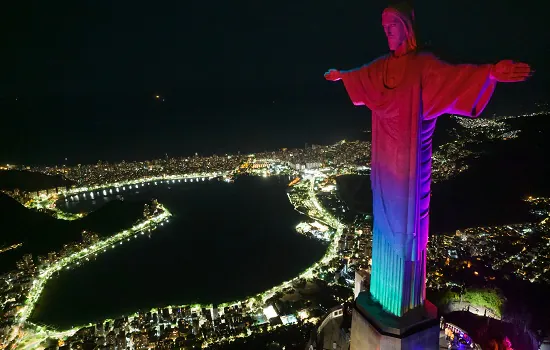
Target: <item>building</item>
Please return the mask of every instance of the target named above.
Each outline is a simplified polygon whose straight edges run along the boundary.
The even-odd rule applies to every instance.
[[[325,314],[321,319],[320,323],[312,332],[306,348],[308,350],[320,350],[324,349],[339,350],[349,350],[350,348],[351,314],[352,309],[350,305],[346,303],[335,307]]]
[[[366,290],[368,290],[368,286],[370,277],[369,273],[365,270],[356,270],[355,273],[355,281],[354,294],[354,298],[357,298],[360,292],[362,292]]]

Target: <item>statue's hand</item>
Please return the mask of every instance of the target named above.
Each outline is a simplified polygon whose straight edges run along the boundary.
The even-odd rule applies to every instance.
[[[490,74],[491,79],[495,80],[498,82],[519,82],[524,81],[532,75],[534,71],[529,65],[525,63],[515,62],[511,60],[503,60],[492,66]]]
[[[342,73],[339,71],[335,69],[331,69],[325,73],[324,76],[326,80],[331,81],[337,81],[342,79]]]

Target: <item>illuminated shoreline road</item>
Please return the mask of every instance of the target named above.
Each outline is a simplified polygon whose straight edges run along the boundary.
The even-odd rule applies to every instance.
[[[163,225],[165,220],[167,223],[171,213],[159,203],[159,209],[162,209],[160,214],[145,220],[124,231],[118,233],[81,250],[63,258],[51,264],[46,268],[40,271],[32,282],[32,286],[29,291],[23,307],[16,313],[16,324],[8,340],[8,344],[15,340],[18,334],[20,329],[25,323],[32,312],[48,280],[56,273],[64,269],[68,269],[75,265],[80,265],[80,261],[85,259],[88,260],[92,256],[97,256],[98,253],[106,252],[110,248],[115,248],[117,244],[121,245],[125,239],[129,241],[131,237],[141,233],[144,234],[146,229],[149,232],[154,229],[159,225]]]
[[[326,177],[321,172],[315,172],[315,175],[306,175],[303,180],[305,182],[309,181],[308,188],[309,201],[318,209],[317,215],[304,214],[312,219],[325,223],[336,230],[324,255],[320,260],[309,267],[297,276],[274,287],[266,291],[244,300],[225,303],[218,305],[219,308],[236,305],[241,302],[245,304],[252,304],[256,301],[260,300],[263,304],[277,293],[282,291],[287,288],[292,286],[293,283],[301,279],[311,280],[316,277],[322,267],[328,264],[338,256],[338,245],[344,229],[345,225],[341,223],[335,218],[318,203],[314,190],[315,180],[320,177]],[[230,340],[225,338],[205,342],[204,346]],[[289,196],[290,203],[296,208],[297,204],[293,202],[291,197]],[[209,307],[212,305],[195,305],[195,307]]]
[[[0,248],[0,254],[6,252],[10,250],[16,249],[23,245],[23,243],[18,243],[2,248]]]
[[[239,303],[254,305],[254,313],[271,297],[291,286],[295,280],[312,279],[338,256],[338,243],[346,227],[321,206],[316,195],[316,184],[318,180],[326,180],[325,172],[332,176],[366,170],[371,151],[369,142],[348,142],[344,140],[333,145],[289,150],[285,148],[280,151],[248,155],[232,155],[205,157],[172,158],[153,162],[135,162],[106,165],[87,165],[75,167],[22,167],[28,170],[51,175],[61,175],[70,180],[80,183],[106,183],[69,189],[60,187],[55,189],[28,192],[16,190],[3,192],[19,201],[26,207],[48,212],[59,219],[68,220],[79,220],[84,214],[75,214],[62,211],[56,204],[64,200],[68,202],[115,193],[118,189],[124,191],[138,189],[147,186],[185,182],[194,183],[218,178],[231,183],[233,178],[241,173],[260,176],[277,175],[281,172],[287,175],[301,175],[288,186],[294,187],[292,193],[287,193],[289,200],[297,211],[332,228],[329,246],[324,256],[320,260],[292,279],[243,301],[222,304],[217,307],[233,306]],[[24,305],[18,310],[11,344],[0,344],[0,348],[20,346],[25,349],[37,348],[43,340],[49,337],[61,339],[75,333],[77,329],[61,332],[26,321],[30,314],[48,278],[62,269],[77,266],[92,254],[97,254],[109,247],[115,246],[139,232],[132,228],[96,244],[91,251],[81,250],[62,262],[58,261],[30,276],[35,283],[25,287],[30,291]],[[458,119],[460,137],[439,147],[433,154],[433,169],[434,181],[444,181],[468,169],[465,159],[475,153],[465,146],[481,143],[480,136],[485,140],[507,140],[516,137],[520,131],[505,123],[507,119],[521,116],[484,119]],[[465,246],[462,241],[468,239],[468,249],[498,263],[493,264],[494,269],[500,266],[499,262],[506,262],[525,275],[524,269],[528,270],[531,282],[541,279],[550,280],[547,273],[550,265],[540,267],[542,258],[525,258],[529,249],[523,249],[518,255],[516,250],[507,255],[501,253],[497,259],[491,259],[496,252],[487,248],[487,244],[495,244],[499,242],[495,237],[509,231],[499,227],[489,232],[484,228],[466,229],[461,236],[451,235],[445,237],[450,243],[443,241],[434,250],[443,262],[448,261],[452,264],[455,260],[449,259],[450,253],[449,247]],[[540,229],[547,232],[550,223],[550,213],[539,223],[528,226],[522,226],[522,230],[508,229],[514,233],[506,236],[527,247],[526,230]],[[543,237],[546,241],[538,247],[546,252],[550,249],[550,238]],[[205,344],[224,341],[229,338],[207,339]],[[192,310],[198,311],[204,305],[189,305]],[[525,116],[548,114],[547,104],[544,111]],[[532,198],[528,200],[545,200],[550,208],[550,199]],[[250,335],[250,333],[237,335],[232,338]],[[149,221],[151,228],[162,220],[156,223]],[[536,264],[539,271],[531,271]],[[0,170],[14,168],[8,165]],[[183,174],[186,168],[190,173]],[[316,171],[306,169],[321,169]]]
[[[78,213],[70,213],[57,208],[56,203],[59,199],[73,200],[87,199],[87,196],[92,199],[96,196],[120,193],[122,191],[137,189],[147,186],[156,185],[164,183],[169,184],[182,183],[180,182],[189,183],[202,182],[216,178],[226,178],[231,175],[234,171],[227,171],[223,172],[214,172],[159,176],[151,177],[146,177],[124,181],[98,185],[77,187],[68,189],[39,191],[21,204],[28,208],[45,210],[49,212],[58,219],[67,220],[78,220],[86,214]],[[22,200],[13,196],[12,193],[4,192],[19,201]]]
[[[162,210],[161,214],[139,223],[131,228],[118,233],[89,247],[85,248],[50,265],[38,273],[37,277],[33,280],[24,305],[16,315],[17,321],[7,344],[11,343],[13,348],[20,346],[25,349],[31,348],[53,333],[69,335],[73,334],[79,327],[61,332],[57,332],[47,328],[38,327],[27,322],[47,282],[54,274],[66,269],[80,265],[81,261],[86,260],[120,244],[134,236],[147,230],[153,229],[167,221],[172,214],[160,204]],[[310,280],[316,277],[320,269],[337,257],[337,246],[345,226],[332,216],[319,204],[314,189],[316,178],[327,177],[318,171],[304,176],[303,183],[308,182],[308,202],[312,204],[314,211],[304,215],[324,223],[335,230],[326,252],[322,258],[295,277],[257,295],[242,300],[220,304],[218,307],[231,306],[241,302],[250,305],[257,303],[264,304],[268,299],[286,288],[291,287],[294,282],[300,279]],[[82,217],[66,213],[56,208],[55,203],[61,198],[69,199],[74,196],[89,194],[93,191],[113,189],[138,189],[146,185],[156,185],[160,183],[202,182],[217,177],[223,177],[232,176],[231,172],[224,173],[199,174],[146,178],[98,186],[77,188],[62,192],[47,194],[42,193],[34,197],[30,205],[25,206],[32,208],[39,208],[56,212],[56,216],[61,219],[72,220]],[[191,306],[195,308],[209,307],[213,305],[183,305],[174,307]],[[289,196],[290,203],[296,208],[296,205]],[[208,343],[223,341],[228,339],[219,339]],[[41,203],[33,206],[32,203]]]
[[[127,239],[140,233],[144,235],[144,230],[150,231],[167,219],[172,215],[163,207],[163,213],[144,221],[128,229],[114,235],[91,246],[59,260],[40,272],[38,278],[33,281],[33,286],[29,293],[30,298],[27,301],[27,305],[20,310],[18,315],[20,320],[26,320],[32,311],[37,300],[40,295],[46,281],[56,272],[64,268],[68,269],[73,265],[80,265],[80,260],[87,259],[91,256],[95,256],[99,253],[104,252],[109,248],[116,248],[115,244],[122,244],[124,239]]]

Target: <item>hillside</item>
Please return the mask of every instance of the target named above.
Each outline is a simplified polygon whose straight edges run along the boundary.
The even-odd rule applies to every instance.
[[[27,209],[19,203],[6,195],[0,193],[0,210],[3,214],[0,218],[0,227],[2,227],[2,235],[0,239],[0,247],[7,246],[18,243],[24,243],[20,248],[0,254],[0,272],[12,269],[16,261],[20,259],[24,254],[31,253],[35,256],[48,254],[48,252],[60,250],[64,244],[81,240],[81,231],[86,230],[98,233],[101,236],[107,236],[127,228],[142,217],[144,202],[120,201],[112,201],[80,220],[72,221],[58,220],[45,213]]]

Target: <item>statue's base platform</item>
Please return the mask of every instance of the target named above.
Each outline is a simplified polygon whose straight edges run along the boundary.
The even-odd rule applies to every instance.
[[[383,310],[380,304],[373,300],[369,292],[365,291],[360,293],[356,300],[352,315],[351,342],[350,350],[421,350],[439,349],[439,321],[437,317],[437,308],[427,300],[424,305],[410,311],[401,317],[397,317]]]

